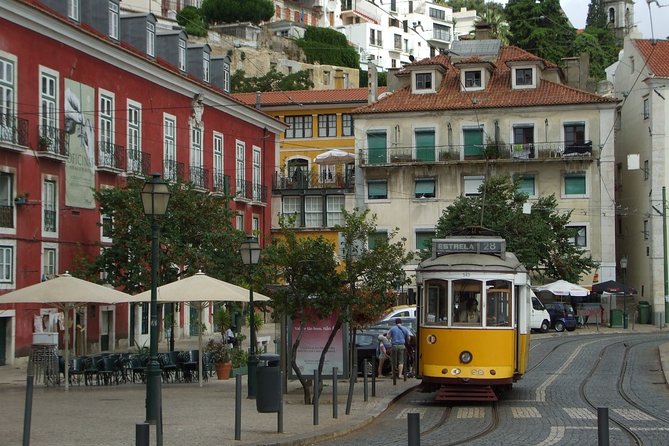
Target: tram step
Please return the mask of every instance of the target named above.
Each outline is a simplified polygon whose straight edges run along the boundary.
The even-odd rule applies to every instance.
[[[446,385],[437,390],[436,395],[436,401],[496,401],[499,399],[491,386],[475,386],[471,385],[467,386],[460,386]]]

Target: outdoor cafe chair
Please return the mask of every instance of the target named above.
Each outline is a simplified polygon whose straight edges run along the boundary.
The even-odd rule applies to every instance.
[[[177,373],[177,365],[172,360],[172,356],[168,353],[158,353],[158,360],[160,365],[163,382],[175,382]]]
[[[143,384],[145,381],[145,374],[146,366],[148,362],[148,357],[141,355],[132,355],[129,360],[130,362],[129,368],[131,373],[131,379],[134,384],[138,377]]]
[[[181,354],[184,359],[183,368],[185,382],[191,382],[198,379],[198,362],[200,359],[198,350],[190,350]]]
[[[94,357],[86,357],[84,364],[84,379],[86,385],[93,385],[93,378],[95,378],[96,385],[100,385],[100,378],[98,366],[98,358]]]
[[[81,384],[82,376],[84,376],[85,363],[84,358],[80,357],[75,357],[70,360],[69,371],[69,382],[71,385],[74,381],[79,385]]]

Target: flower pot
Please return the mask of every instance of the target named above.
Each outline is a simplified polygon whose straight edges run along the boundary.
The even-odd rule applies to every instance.
[[[228,362],[224,363],[215,363],[215,368],[218,380],[226,380],[230,378],[230,376],[232,368],[232,364],[231,362]]]

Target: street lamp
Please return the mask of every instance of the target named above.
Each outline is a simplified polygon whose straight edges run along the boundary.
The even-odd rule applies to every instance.
[[[256,394],[256,371],[258,360],[256,353],[256,347],[257,345],[255,327],[255,316],[254,303],[253,288],[251,280],[249,280],[249,295],[250,303],[249,308],[250,342],[250,350],[248,362],[248,389],[247,393],[248,398],[255,398]],[[251,266],[251,270],[259,261],[261,249],[256,237],[249,236],[245,242],[241,244],[240,251],[243,263]]]
[[[628,328],[628,324],[626,308],[626,297],[627,293],[626,278],[626,273],[628,262],[627,256],[623,256],[620,260],[620,265],[623,275],[623,328],[626,329]]]
[[[152,179],[144,184],[141,195],[145,215],[151,216],[151,232],[152,236],[151,255],[151,290],[150,313],[150,361],[147,368],[146,415],[146,422],[156,425],[157,444],[162,445],[162,428],[159,422],[161,410],[161,372],[158,360],[158,326],[157,303],[157,276],[159,265],[159,253],[158,249],[159,237],[159,228],[156,216],[163,216],[166,212],[170,196],[167,183],[160,180],[160,174],[152,174]]]

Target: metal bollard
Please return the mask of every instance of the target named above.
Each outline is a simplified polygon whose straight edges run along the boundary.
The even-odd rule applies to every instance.
[[[608,408],[597,408],[598,426],[598,446],[609,446],[609,419]]]
[[[313,387],[313,425],[319,425],[319,415],[318,411],[319,405],[319,390],[318,392],[319,385],[319,381],[318,370],[314,370]]]
[[[241,440],[241,415],[242,385],[242,376],[238,374],[234,377],[236,378],[235,386],[235,417],[234,422],[235,436],[235,440]]]
[[[363,399],[366,403],[368,400],[368,375],[367,377],[368,365],[369,363],[367,359],[363,359]]]
[[[378,358],[375,356],[373,360],[373,368],[372,381],[371,386],[372,384],[372,389],[371,394],[372,392],[372,397],[376,397],[376,377],[378,366]]]
[[[420,413],[408,413],[407,420],[408,418],[408,446],[420,446]]]
[[[279,406],[279,411],[277,414],[277,425],[278,433],[284,433],[283,421],[284,407],[283,392],[279,392],[280,401]],[[283,371],[280,371],[280,378],[283,382]]]
[[[333,381],[333,417],[335,420],[338,416],[338,412],[337,391],[337,383],[338,371],[337,367],[333,367],[333,373],[332,371]]]
[[[148,423],[136,423],[136,446],[149,446],[150,440],[150,429]]]

